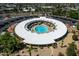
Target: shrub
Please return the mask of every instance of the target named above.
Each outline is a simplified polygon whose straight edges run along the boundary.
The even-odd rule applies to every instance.
[[[77,41],[78,40],[78,36],[74,34],[72,37],[74,41]]]
[[[59,56],[64,56],[64,53],[63,55],[60,51],[58,55]]]

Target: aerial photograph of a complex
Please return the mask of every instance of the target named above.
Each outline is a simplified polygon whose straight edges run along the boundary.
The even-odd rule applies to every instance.
[[[0,3],[0,56],[79,56],[79,4],[77,3]]]

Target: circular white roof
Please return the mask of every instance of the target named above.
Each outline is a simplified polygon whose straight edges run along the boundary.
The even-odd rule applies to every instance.
[[[16,25],[15,29],[15,33],[20,37],[24,39],[23,41],[26,43],[31,44],[39,45],[43,45],[48,44],[55,43],[55,39],[57,39],[65,35],[67,31],[67,28],[64,23],[61,22],[57,20],[43,17],[39,17],[41,18],[36,18],[30,19],[23,21]],[[24,26],[28,23],[32,21],[36,21],[34,20],[43,20],[48,21],[52,23],[55,23],[56,27],[56,30],[53,31],[48,33],[40,34],[36,33],[32,33],[32,32],[25,29]]]

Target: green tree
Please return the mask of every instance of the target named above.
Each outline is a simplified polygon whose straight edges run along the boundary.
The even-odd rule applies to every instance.
[[[64,8],[63,4],[57,4],[53,10],[53,14],[55,15],[62,16],[66,15],[67,10]]]
[[[67,48],[67,52],[66,52],[68,56],[76,56],[76,48],[77,50],[75,43],[73,41],[70,45],[69,43],[69,47]]]
[[[79,22],[76,26],[76,27],[79,31]]]
[[[69,17],[76,19],[79,19],[79,11],[75,10],[70,10],[69,13]]]
[[[3,35],[0,35],[0,50],[1,48],[0,52],[1,52],[5,53],[10,54],[16,51],[17,51],[22,48],[20,41],[21,40],[16,39],[16,37],[9,35],[11,34],[7,32]]]

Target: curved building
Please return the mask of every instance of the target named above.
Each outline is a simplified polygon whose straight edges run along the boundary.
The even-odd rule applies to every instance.
[[[44,17],[39,17],[41,18],[36,18],[28,19],[24,21],[23,21],[16,25],[15,29],[15,33],[20,37],[24,39],[23,42],[30,44],[38,45],[42,45],[55,43],[55,39],[56,40],[64,36],[67,32],[67,28],[64,23],[55,19],[52,19]]]

